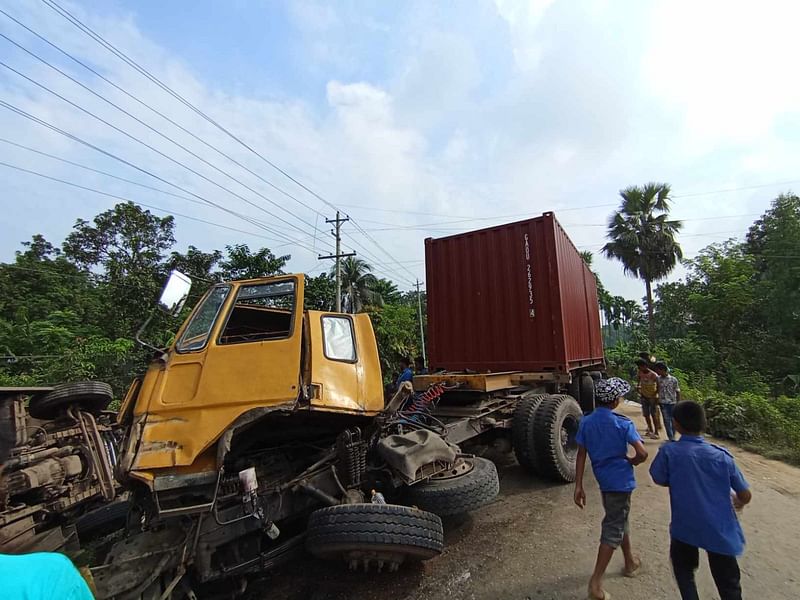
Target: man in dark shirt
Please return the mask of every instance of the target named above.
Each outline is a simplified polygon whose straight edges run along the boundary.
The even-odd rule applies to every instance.
[[[698,594],[695,581],[695,572],[699,565],[699,548],[706,550],[711,572],[722,600],[741,600],[742,595],[737,557],[743,553],[745,539],[735,511],[750,502],[752,496],[747,482],[728,451],[704,440],[702,433],[705,428],[705,416],[702,406],[690,400],[676,404],[673,414],[674,427],[681,435],[679,442],[663,444],[650,467],[650,474],[656,484],[669,487],[672,517],[670,528],[671,542],[670,554],[675,577],[683,600],[698,600]]]

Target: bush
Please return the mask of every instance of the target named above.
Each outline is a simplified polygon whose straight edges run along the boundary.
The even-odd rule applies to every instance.
[[[715,437],[732,440],[750,449],[774,458],[800,464],[800,399],[784,397],[772,399],[760,393],[748,392],[736,394],[723,393],[716,388],[715,376],[690,374],[676,370],[672,373],[679,379],[683,398],[698,401],[704,405],[707,417],[707,432]]]

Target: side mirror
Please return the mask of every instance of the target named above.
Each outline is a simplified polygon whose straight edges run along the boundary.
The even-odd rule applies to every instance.
[[[174,317],[178,316],[186,301],[192,285],[191,279],[186,275],[174,269],[170,274],[169,278],[163,290],[158,303],[158,308]]]

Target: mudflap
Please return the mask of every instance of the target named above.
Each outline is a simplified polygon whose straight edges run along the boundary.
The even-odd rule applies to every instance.
[[[178,569],[187,541],[187,532],[182,528],[172,527],[154,531],[147,531],[134,534],[115,544],[110,551],[103,565],[91,568],[91,574],[96,591],[95,595],[98,600],[139,598],[143,591],[165,573],[174,573]]]

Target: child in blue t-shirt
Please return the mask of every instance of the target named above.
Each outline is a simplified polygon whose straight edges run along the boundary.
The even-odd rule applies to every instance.
[[[628,383],[618,377],[595,382],[596,409],[581,420],[576,439],[579,447],[577,456],[574,501],[582,509],[586,504],[586,495],[582,484],[587,454],[591,461],[593,471],[600,487],[605,514],[595,568],[589,581],[588,592],[590,600],[601,600],[610,598],[602,584],[604,575],[614,551],[621,545],[625,561],[624,575],[631,577],[637,575],[642,563],[632,552],[628,524],[632,492],[636,486],[633,467],[645,461],[648,455],[633,422],[626,417],[613,412],[624,395],[632,389]],[[629,444],[635,451],[634,457],[627,457]]]
[[[691,401],[677,403],[672,415],[674,427],[681,435],[679,442],[663,444],[650,467],[650,474],[656,484],[669,487],[672,518],[670,528],[671,543],[670,552],[674,575],[683,600],[697,600],[698,596],[695,580],[695,573],[699,565],[699,548],[707,551],[710,570],[722,600],[741,600],[742,595],[737,557],[744,551],[744,536],[735,512],[750,502],[752,496],[747,482],[729,452],[723,448],[707,442],[702,436],[706,422],[703,406]]]

